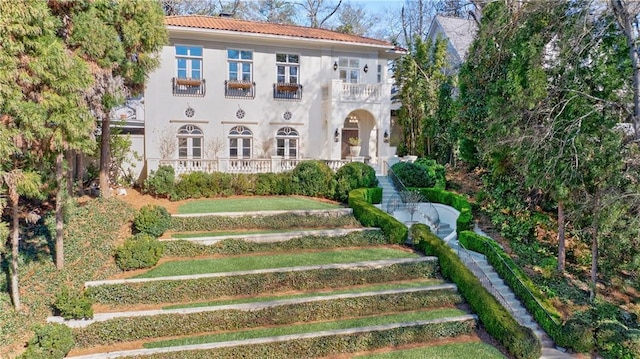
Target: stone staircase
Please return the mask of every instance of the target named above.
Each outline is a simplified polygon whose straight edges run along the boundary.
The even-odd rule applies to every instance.
[[[516,297],[511,288],[506,285],[502,279],[489,263],[484,255],[472,251],[468,251],[460,246],[456,236],[447,240],[448,245],[456,252],[465,264],[479,279],[482,284],[513,316],[521,325],[531,328],[541,341],[543,349],[541,358],[545,359],[568,358],[574,358],[575,356],[565,353],[562,348],[557,348],[552,340],[533,318],[522,304]],[[398,194],[388,176],[377,176],[379,183],[379,187],[383,188],[383,196],[382,205],[384,210],[386,210],[388,201]],[[436,235],[440,238],[444,240],[455,231],[449,223],[440,222],[438,225]],[[475,229],[477,233],[487,236],[481,230]]]

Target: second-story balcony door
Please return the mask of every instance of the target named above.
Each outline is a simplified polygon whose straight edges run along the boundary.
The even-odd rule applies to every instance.
[[[339,73],[340,79],[344,82],[351,83],[355,83],[353,84],[359,83],[360,70],[359,65],[359,59],[351,58],[339,58]]]

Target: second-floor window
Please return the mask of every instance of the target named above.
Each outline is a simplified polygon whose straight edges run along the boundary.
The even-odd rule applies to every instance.
[[[180,79],[193,79],[198,80],[202,79],[202,57],[203,51],[202,47],[182,45],[175,45],[177,68],[177,77]]]
[[[241,81],[252,82],[252,72],[253,52],[249,50],[228,49],[228,77],[229,81]]]
[[[339,58],[338,65],[339,63],[339,74],[340,78],[343,82],[352,83],[358,83],[359,81],[360,68],[359,67],[359,59],[351,58]]]
[[[299,55],[293,54],[289,54],[278,53],[276,56],[277,78],[277,83],[286,83],[299,84]]]

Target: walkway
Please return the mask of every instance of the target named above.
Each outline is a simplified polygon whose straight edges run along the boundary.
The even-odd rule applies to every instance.
[[[455,221],[446,222],[450,216],[440,216],[440,222],[436,234],[442,239],[454,250],[469,269],[477,276],[481,283],[512,315],[521,325],[531,328],[541,341],[543,349],[541,359],[577,358],[576,356],[566,353],[563,348],[556,347],[554,343],[528,312],[512,291],[504,282],[482,254],[466,250],[460,246],[457,238]],[[387,176],[378,176],[379,186],[383,188],[383,201],[380,209],[386,210],[386,204],[394,197],[400,196]],[[392,215],[401,222],[405,223],[411,217],[406,211],[395,210]],[[478,228],[475,228],[476,233],[489,237]],[[414,214],[414,220],[420,219],[418,214]]]

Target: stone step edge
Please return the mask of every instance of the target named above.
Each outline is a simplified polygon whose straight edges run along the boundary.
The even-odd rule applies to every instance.
[[[209,216],[228,217],[258,216],[267,216],[281,214],[313,215],[325,215],[329,214],[334,215],[351,215],[353,212],[352,208],[337,208],[335,209],[305,210],[281,210],[259,211],[235,212],[221,212],[205,213],[183,214],[172,214],[172,217],[182,218],[183,217],[205,217]]]
[[[305,339],[329,336],[382,331],[395,329],[444,323],[460,322],[472,320],[477,321],[477,315],[464,315],[460,316],[427,320],[378,325],[325,331],[258,338],[223,342],[178,346],[161,348],[130,350],[75,356],[66,358],[80,359],[117,358],[121,357],[138,356],[184,351],[201,350],[207,350],[246,345],[256,345],[277,342],[284,342],[299,339]]]
[[[366,231],[380,231],[380,228],[372,227],[363,227],[361,228],[350,228],[330,229],[308,230],[285,231],[274,233],[264,233],[229,235],[216,236],[198,237],[172,238],[159,238],[160,241],[166,241],[166,242],[183,240],[191,242],[195,242],[208,245],[217,243],[223,240],[230,239],[240,239],[248,241],[265,242],[271,242],[284,241],[295,238],[307,236],[325,236],[332,237],[350,234],[350,233]]]
[[[409,288],[394,289],[353,293],[346,293],[324,296],[313,296],[300,298],[278,299],[261,302],[244,303],[224,305],[169,309],[116,312],[95,314],[92,319],[78,320],[66,320],[59,316],[52,316],[47,318],[47,322],[54,323],[64,324],[72,328],[80,328],[88,326],[94,323],[106,321],[117,318],[130,317],[148,317],[158,315],[175,314],[179,315],[226,310],[240,310],[244,311],[259,310],[267,308],[306,303],[342,299],[358,298],[372,296],[425,292],[425,295],[432,291],[441,290],[446,290],[457,291],[457,285],[448,283],[450,284],[445,284],[431,285]]]
[[[292,272],[322,269],[343,269],[365,267],[370,267],[374,268],[398,264],[407,264],[431,261],[438,262],[437,257],[429,256],[425,257],[390,259],[371,261],[354,262],[350,263],[329,264],[305,266],[274,268],[229,272],[211,273],[162,277],[152,278],[134,278],[109,280],[89,281],[85,282],[85,288],[104,285],[166,281],[197,279],[234,276],[253,274],[269,273]]]

